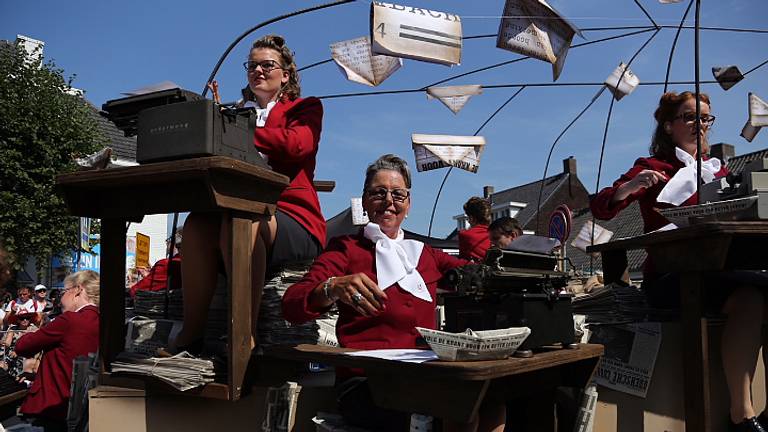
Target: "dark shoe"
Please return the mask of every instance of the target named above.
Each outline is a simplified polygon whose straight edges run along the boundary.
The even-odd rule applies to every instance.
[[[734,432],[767,432],[765,428],[761,424],[757,416],[755,416],[744,420],[738,424],[730,423],[729,431]]]
[[[765,411],[758,416],[758,421],[763,428],[767,430],[768,430],[768,413],[767,415]]]

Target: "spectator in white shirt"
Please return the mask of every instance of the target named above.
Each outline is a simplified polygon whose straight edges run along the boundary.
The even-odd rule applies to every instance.
[[[36,312],[35,307],[36,306],[34,301],[31,297],[31,293],[29,287],[22,287],[18,289],[17,295],[17,299],[11,301],[7,306],[5,312],[4,323],[5,325],[14,324],[17,322],[17,315],[32,312]]]

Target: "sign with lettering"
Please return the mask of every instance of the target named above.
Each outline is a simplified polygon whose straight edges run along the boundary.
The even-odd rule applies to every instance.
[[[371,5],[371,25],[370,29],[373,54],[381,54],[449,65],[459,64],[461,59],[462,39],[462,29],[460,17],[450,13],[434,11],[427,9],[374,1]]]
[[[412,134],[412,146],[414,150],[417,168],[419,172],[432,170],[451,166],[471,172],[476,173],[479,167],[479,159],[485,145],[485,139],[481,136],[461,136],[439,135]]]
[[[149,267],[149,259],[150,241],[150,237],[144,234],[136,232],[136,268],[145,267]]]

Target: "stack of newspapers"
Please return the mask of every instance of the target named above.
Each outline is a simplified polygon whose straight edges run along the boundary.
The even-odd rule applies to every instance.
[[[149,357],[135,353],[121,353],[112,364],[112,373],[129,373],[155,377],[170,385],[180,391],[184,391],[201,386],[214,381],[214,367],[213,360],[196,358],[185,351],[171,357]]]
[[[588,293],[576,295],[573,299],[573,313],[585,315],[588,323],[612,324],[638,322],[649,320],[662,320],[670,318],[674,311],[652,308],[648,306],[645,295],[638,286],[615,283],[599,287],[596,287]]]

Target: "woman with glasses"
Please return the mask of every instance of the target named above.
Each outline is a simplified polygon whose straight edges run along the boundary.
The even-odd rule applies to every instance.
[[[326,227],[313,182],[322,123],[323,109],[319,99],[312,97],[300,98],[299,76],[292,52],[281,36],[269,35],[255,41],[244,65],[248,84],[243,91],[241,106],[254,108],[257,116],[254,144],[273,170],[289,177],[291,182],[278,199],[276,215],[265,222],[254,223],[253,230],[254,241],[252,271],[253,286],[262,286],[266,275],[276,274],[287,264],[311,262],[319,253],[325,243]],[[219,214],[192,214],[184,223],[184,251],[182,255],[182,276],[184,291],[184,327],[172,345],[171,351],[189,350],[201,351],[207,315],[223,256],[221,251],[227,249],[226,241],[228,229],[222,222]],[[253,321],[252,330],[255,336],[257,323]],[[261,299],[253,298],[255,308]],[[229,268],[229,263],[224,263],[224,268]]]
[[[367,168],[362,197],[363,207],[370,221],[358,234],[333,238],[302,280],[288,288],[283,298],[283,313],[288,322],[299,323],[316,319],[336,304],[339,311],[336,332],[340,346],[359,349],[416,348],[420,337],[416,327],[435,328],[436,287],[445,272],[469,262],[448,255],[418,241],[405,239],[401,226],[411,207],[411,177],[406,161],[392,154],[380,157]],[[372,400],[365,378],[351,370],[336,369],[339,410],[348,423],[373,430],[408,430],[410,414],[376,408]],[[481,410],[481,430],[503,429],[505,412],[502,404]]]
[[[634,166],[611,186],[602,190],[591,202],[591,209],[596,218],[607,220],[612,218],[634,201],[638,201],[644,223],[644,232],[654,231],[670,223],[654,209],[697,204],[696,183],[696,154],[697,150],[696,123],[696,96],[690,92],[677,93],[671,92],[663,95],[655,112],[656,126],[650,149],[651,157],[637,159]],[[730,411],[731,431],[764,431],[768,424],[768,417],[764,413],[757,417],[751,403],[751,382],[754,375],[759,349],[768,345],[761,335],[761,328],[765,315],[766,301],[763,288],[768,287],[768,279],[756,273],[742,272],[730,272],[709,280],[713,288],[708,290],[708,307],[728,314],[721,341],[721,355],[730,396]],[[679,274],[661,274],[655,270],[653,262],[647,258],[644,267],[643,289],[651,306],[665,308],[678,308],[680,299]],[[710,98],[701,93],[700,104],[701,113],[700,138],[702,149],[702,181],[709,182],[726,175],[727,170],[720,160],[708,157],[707,135],[716,118],[710,114]]]

